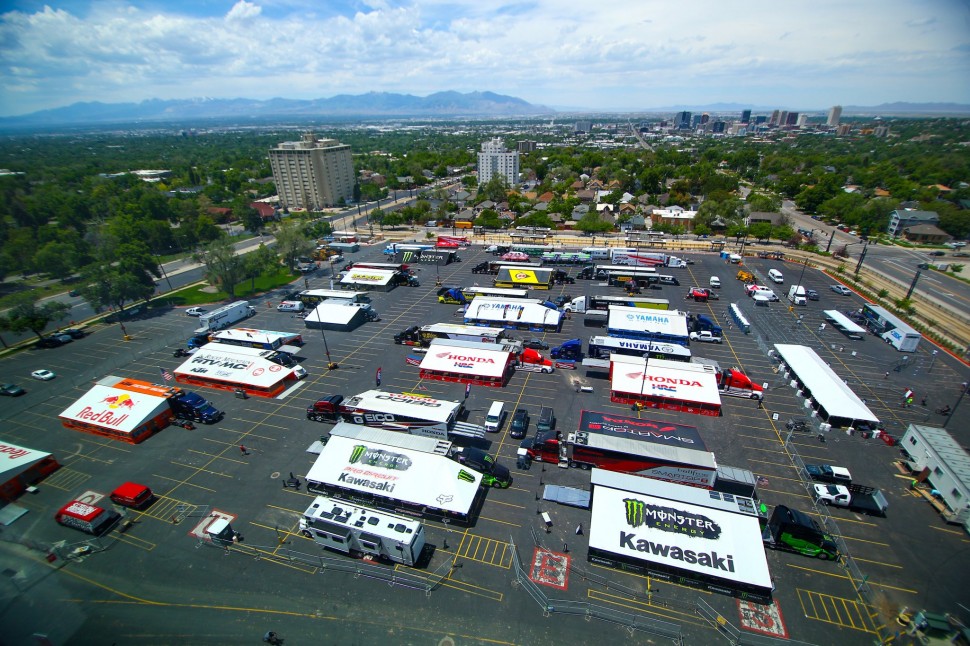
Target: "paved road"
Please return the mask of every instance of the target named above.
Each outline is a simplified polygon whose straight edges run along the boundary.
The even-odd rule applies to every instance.
[[[865,245],[865,241],[816,220],[797,210],[793,202],[784,201],[781,211],[791,218],[796,228],[802,228],[821,233],[816,235],[821,249],[828,249],[830,237],[835,236],[831,244],[832,252],[847,244],[850,257],[847,266],[854,270],[858,263],[860,253],[865,249],[864,266],[903,284],[910,284],[919,270],[917,264],[929,262],[958,262],[967,260],[960,258],[953,258],[951,250],[943,257],[930,257],[926,251],[886,245]],[[962,313],[970,311],[970,286],[938,272],[922,270],[914,293],[931,297],[952,311]]]

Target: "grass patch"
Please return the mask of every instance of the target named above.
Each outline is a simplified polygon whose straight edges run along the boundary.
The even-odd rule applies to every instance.
[[[178,306],[185,307],[215,303],[229,299],[228,293],[221,291],[214,292],[202,290],[206,285],[197,285],[168,293],[161,297],[152,299],[151,307],[165,307]],[[253,282],[249,279],[243,281],[236,286],[235,294],[236,298],[246,298],[261,294],[288,285],[299,277],[283,267],[276,273],[258,277],[255,281],[255,289],[253,289]]]

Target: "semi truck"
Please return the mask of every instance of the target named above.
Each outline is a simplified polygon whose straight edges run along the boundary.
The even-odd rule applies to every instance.
[[[99,384],[122,390],[166,399],[175,417],[207,424],[213,424],[224,418],[224,412],[217,409],[209,402],[198,394],[186,391],[180,388],[133,379],[109,376],[99,380]]]
[[[527,372],[538,372],[546,374],[554,372],[554,363],[545,358],[535,349],[525,347],[522,341],[510,339],[500,340],[496,342],[465,341],[449,339],[434,339],[431,344],[428,351],[432,352],[440,346],[445,347],[455,347],[503,351],[513,353],[513,366],[515,370]]]
[[[55,519],[59,524],[98,536],[105,534],[111,530],[120,519],[119,513],[75,500],[62,507],[55,515]]]
[[[583,358],[582,341],[580,338],[566,340],[560,345],[551,349],[550,353],[551,359],[564,360],[577,360]]]
[[[722,369],[718,363],[713,360],[695,356],[690,359],[691,363],[713,367],[716,373],[719,392],[724,395],[759,400],[764,398],[764,386],[754,382],[738,368],[728,369]]]
[[[780,505],[775,507],[767,523],[763,528],[762,535],[764,545],[772,549],[789,551],[826,560],[838,560],[841,554],[833,538],[822,530],[816,521],[802,512]]]
[[[816,499],[824,504],[841,507],[869,515],[885,516],[888,506],[888,502],[881,491],[872,487],[855,484],[815,484],[814,489]]]
[[[383,561],[415,566],[421,557],[425,544],[424,525],[417,520],[380,511],[343,500],[338,500],[318,495],[299,520],[300,533],[325,548],[359,558],[368,555]]]
[[[716,337],[722,337],[723,333],[722,327],[718,325],[709,317],[703,314],[690,314],[688,317],[688,327],[691,332],[709,332]]]
[[[316,401],[306,409],[307,418],[314,421],[333,423],[344,421],[349,423],[444,440],[454,439],[481,440],[486,436],[484,426],[458,421],[464,410],[463,402],[440,400],[404,393],[392,393],[379,390],[369,390],[346,399],[341,395],[333,395]]]
[[[200,326],[195,332],[196,335],[218,331],[256,314],[256,308],[249,305],[248,301],[238,301],[203,314],[199,318]]]
[[[450,452],[450,457],[462,464],[482,473],[482,484],[496,488],[507,488],[511,485],[512,479],[509,469],[496,461],[494,456],[481,449],[473,447],[455,447]]]
[[[413,326],[406,329],[394,336],[394,344],[428,347],[434,339],[451,339],[463,341],[474,341],[492,343],[510,339],[505,329],[501,328],[470,326],[457,324],[440,323],[421,326]]]
[[[467,299],[464,295],[461,287],[443,287],[438,290],[437,295],[438,303],[447,304],[458,304],[463,305],[468,303]]]
[[[805,289],[800,285],[791,285],[789,289],[787,297],[790,302],[795,305],[803,306],[807,304],[807,298]]]

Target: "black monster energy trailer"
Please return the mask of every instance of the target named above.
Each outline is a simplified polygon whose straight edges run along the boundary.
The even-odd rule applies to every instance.
[[[762,541],[756,504],[751,499],[698,488],[602,470],[594,469],[592,473],[592,508],[590,524],[588,561],[669,581],[764,604],[771,603],[772,584]]]

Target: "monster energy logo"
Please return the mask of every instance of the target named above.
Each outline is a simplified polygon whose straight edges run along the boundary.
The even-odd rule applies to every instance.
[[[641,500],[630,498],[624,499],[627,524],[635,528],[643,526],[663,531],[682,534],[716,540],[720,537],[721,529],[715,522],[705,516],[665,507],[648,504]]]
[[[407,251],[403,252],[403,262],[408,263],[406,262],[411,262],[414,255],[414,251]]]
[[[473,483],[475,480],[474,475],[463,469],[460,469],[458,473],[458,479],[464,481]]]
[[[410,468],[412,461],[408,456],[379,449],[375,449],[369,448],[365,445],[355,445],[352,449],[349,462],[353,464],[359,463],[381,468],[404,471]]]

